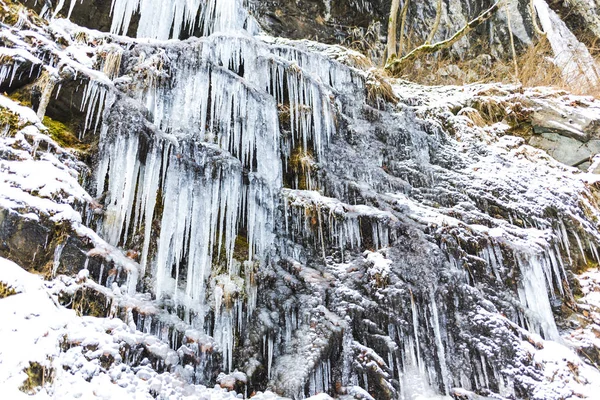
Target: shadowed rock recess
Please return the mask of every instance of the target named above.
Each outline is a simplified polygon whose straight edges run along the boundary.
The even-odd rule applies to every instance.
[[[139,0],[26,2],[3,1],[0,45],[0,258],[0,380],[15,397],[26,393],[45,398],[184,398],[329,399],[595,399],[600,385],[600,274],[598,268],[600,175],[595,175],[600,159],[594,158],[588,172],[568,165],[599,152],[600,102],[552,90],[489,84],[464,87],[429,87],[378,77],[363,55],[338,45],[350,25],[368,26],[373,19],[385,18],[388,2],[348,1]],[[470,2],[450,1],[443,6],[466,21],[479,10],[456,11]],[[435,4],[412,3],[425,22],[435,16]],[[531,38],[531,22],[523,22],[522,35],[523,44]],[[566,143],[574,149],[568,154],[550,143]]]

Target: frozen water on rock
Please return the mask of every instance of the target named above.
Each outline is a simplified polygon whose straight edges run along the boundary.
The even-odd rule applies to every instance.
[[[555,323],[554,305],[571,301],[570,269],[598,258],[597,208],[592,201],[598,178],[566,167],[508,134],[508,125],[480,128],[456,109],[474,110],[471,100],[488,90],[508,93],[513,89],[497,86],[427,88],[400,82],[392,87],[402,102],[375,110],[366,102],[366,73],[352,65],[353,54],[338,47],[259,36],[241,0],[201,1],[113,0],[113,33],[127,33],[134,14],[139,13],[138,40],[88,31],[90,45],[76,45],[79,28],[58,19],[48,28],[71,44],[63,51],[41,30],[35,34],[48,46],[45,54],[14,33],[7,53],[16,63],[0,70],[1,79],[15,78],[18,63],[40,64],[51,53],[61,62],[44,68],[81,77],[86,129],[97,134],[100,142],[92,198],[77,182],[81,165],[49,138],[35,113],[0,95],[0,106],[18,115],[25,127],[0,139],[0,206],[31,220],[68,221],[74,232],[93,246],[87,257],[106,256],[97,284],[90,272],[45,283],[2,261],[0,278],[18,293],[1,300],[6,317],[22,302],[40,302],[40,316],[20,314],[18,330],[28,332],[26,338],[0,328],[1,335],[25,341],[23,354],[14,351],[0,369],[15,391],[22,381],[24,365],[35,360],[57,370],[56,385],[43,387],[37,395],[62,395],[71,387],[74,398],[98,391],[109,396],[146,398],[155,392],[177,397],[234,398],[235,394],[202,386],[223,372],[254,389],[270,389],[294,398],[444,399],[456,392],[508,398],[524,392],[533,399],[588,398],[599,373],[564,345],[580,337],[591,344],[592,328],[582,328],[563,343],[568,331]],[[108,319],[79,316],[54,302],[60,293],[73,293],[82,288],[107,296]],[[204,36],[182,41],[157,41],[195,32]],[[590,285],[585,285],[587,308],[597,303]],[[100,210],[97,217],[81,218],[87,204]],[[60,270],[64,248],[57,246],[55,265]],[[148,360],[136,360],[134,347],[147,353]],[[66,337],[71,348],[60,352],[57,343]],[[258,393],[256,399],[278,398],[273,392]],[[99,360],[110,355],[115,360],[104,367]],[[130,259],[119,248],[134,251]]]
[[[143,231],[144,241],[141,253],[141,267],[155,276],[154,292],[158,298],[169,298],[186,309],[187,321],[198,327],[210,326],[207,283],[213,271],[215,260],[223,259],[230,275],[240,274],[232,269],[236,262],[242,261],[265,260],[273,242],[279,192],[282,186],[282,150],[287,159],[298,144],[304,149],[312,148],[317,158],[321,156],[335,129],[331,92],[353,79],[356,83],[361,79],[340,64],[335,71],[342,71],[346,81],[328,79],[324,82],[303,71],[276,48],[224,25],[229,8],[210,11],[216,18],[210,31],[227,31],[160,50],[155,46],[140,47],[140,62],[133,70],[145,74],[145,66],[158,54],[157,63],[151,62],[158,77],[147,79],[147,84],[131,92],[148,111],[156,139],[144,153],[140,153],[143,138],[137,131],[141,116],[125,119],[115,116],[126,109],[125,103],[117,101],[117,109],[107,110],[101,136],[103,156],[97,170],[97,195],[108,193],[105,215],[101,231],[113,245],[125,245],[129,240],[129,232]],[[223,365],[227,371],[232,367],[235,333],[240,329],[233,320],[249,319],[256,304],[256,285],[251,282],[244,285],[248,303],[237,312],[221,301],[219,282],[213,289],[215,296],[215,322],[208,332],[214,335],[223,353]],[[281,143],[278,111],[282,106],[290,110],[290,138]],[[156,257],[149,260],[153,237],[152,225],[157,206],[161,209],[160,237],[156,241]],[[232,259],[241,230],[247,240],[246,260]],[[374,236],[385,246],[389,241],[387,229],[374,227]],[[305,54],[303,64],[315,71],[315,63]],[[326,65],[323,57],[314,57],[321,66]],[[245,311],[248,317],[233,317]],[[226,7],[226,2],[219,2],[218,8]]]
[[[132,329],[118,319],[106,319],[77,316],[75,312],[58,305],[55,292],[62,283],[44,283],[40,277],[29,274],[19,266],[0,257],[0,282],[6,283],[17,290],[18,294],[0,300],[0,312],[3,319],[12,321],[9,327],[6,323],[0,327],[2,338],[10,341],[11,346],[2,347],[2,362],[0,366],[4,395],[10,398],[58,398],[65,399],[88,398],[122,398],[153,399],[157,395],[163,398],[186,398],[190,396],[209,399],[236,399],[235,394],[188,383],[182,377],[175,374],[159,373],[147,366],[134,367],[118,362],[105,369],[100,361],[112,358],[122,361],[123,348],[141,346],[163,357],[168,364],[168,344],[156,342],[148,335]],[[30,396],[18,390],[26,376],[24,370],[34,361],[43,366],[53,381]],[[66,344],[69,349],[64,352],[59,349]],[[75,284],[67,281],[67,285]]]
[[[579,41],[575,35],[571,32],[565,23],[549,6],[545,0],[533,0],[533,4],[536,10],[543,29],[555,55],[554,62],[561,72],[565,81],[571,84],[596,87],[600,81],[600,69],[596,62],[585,45]]]
[[[132,15],[139,13],[140,18],[137,29],[137,38],[152,38],[161,39],[178,38],[185,29],[190,34],[197,28],[202,29],[205,35],[215,32],[243,29],[247,24],[254,26],[244,6],[244,0],[177,0],[165,7],[162,0],[112,0],[112,6],[113,20],[111,28],[112,33],[127,34],[131,23]]]

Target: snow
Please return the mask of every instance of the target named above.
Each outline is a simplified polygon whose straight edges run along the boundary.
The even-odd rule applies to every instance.
[[[11,137],[0,137],[0,149],[9,154],[13,154],[13,158],[0,160],[0,204],[9,209],[19,209],[26,210],[22,213],[27,215],[32,208],[56,220],[81,221],[81,215],[72,208],[75,202],[83,203],[91,201],[91,197],[78,183],[79,172],[73,168],[69,168],[57,158],[61,150],[55,142],[38,129],[44,129],[32,110],[18,105],[4,96],[0,96],[1,107],[5,107],[14,112],[18,112],[23,120],[37,125],[28,125]],[[39,146],[42,141],[52,150],[47,152],[39,150]]]
[[[543,341],[543,350],[539,350],[534,353],[534,361],[543,366],[544,375],[547,385],[540,385],[534,395],[537,398],[552,398],[558,395],[567,398],[594,398],[597,394],[597,388],[600,387],[600,374],[598,370],[582,362],[580,358],[570,349],[558,343],[549,341]],[[573,377],[572,371],[576,371],[576,377]]]
[[[75,311],[59,306],[57,298],[57,286],[73,284],[68,279],[46,282],[4,258],[0,258],[0,281],[17,290],[16,294],[0,300],[0,318],[11,323],[0,325],[0,338],[11,345],[0,348],[0,376],[4,395],[12,399],[28,398],[47,399],[53,398],[70,399],[84,398],[89,399],[111,399],[120,398],[153,399],[156,394],[174,399],[193,398],[214,400],[237,399],[236,394],[219,388],[208,388],[198,385],[190,385],[180,373],[158,373],[149,366],[132,367],[122,362],[122,347],[144,345],[150,352],[168,359],[168,345],[147,334],[132,329],[118,319],[108,319],[78,316]],[[45,367],[52,377],[43,387],[34,390],[34,396],[29,396],[18,389],[26,378],[24,371],[34,361]],[[102,364],[100,358],[110,356],[116,360],[108,368]]]
[[[0,95],[0,107],[7,109],[20,117],[23,122],[27,123],[36,124],[40,124],[41,122],[34,111],[31,108],[22,106],[3,95]]]

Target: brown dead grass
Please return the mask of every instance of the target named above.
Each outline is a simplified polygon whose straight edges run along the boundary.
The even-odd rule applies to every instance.
[[[458,60],[438,54],[429,56],[417,61],[412,69],[406,71],[402,78],[414,82],[431,85],[461,85],[477,83],[490,83],[495,82],[520,84],[526,87],[546,86],[565,90],[575,94],[592,96],[600,99],[600,87],[581,87],[569,84],[562,79],[561,72],[552,62],[553,55],[548,41],[544,38],[521,52],[517,59],[519,74],[515,77],[513,59],[498,60],[486,55],[490,50],[481,47],[481,56],[472,59]],[[600,64],[600,48],[591,48],[593,55],[597,57]]]

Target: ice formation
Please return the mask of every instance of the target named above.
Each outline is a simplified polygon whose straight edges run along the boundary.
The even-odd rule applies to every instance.
[[[25,219],[69,223],[70,232],[90,246],[74,281],[58,276],[56,289],[37,281],[31,291],[49,301],[84,289],[108,299],[108,319],[80,319],[61,305],[49,313],[62,321],[47,342],[65,334],[72,348],[49,355],[63,382],[77,381],[83,395],[107,382],[126,383],[128,395],[173,392],[175,396],[201,395],[231,399],[233,395],[199,386],[215,382],[273,391],[295,398],[332,395],[403,400],[479,394],[508,398],[525,395],[539,400],[590,396],[599,373],[561,343],[567,331],[555,323],[556,304],[574,303],[571,268],[598,260],[595,194],[598,178],[562,165],[511,136],[502,122],[482,129],[457,110],[475,110],[474,99],[487,91],[510,92],[513,87],[425,88],[397,81],[393,88],[401,103],[383,105],[369,97],[369,73],[353,65],[354,54],[339,47],[261,36],[240,0],[202,1],[113,0],[113,35],[86,30],[57,18],[46,28],[3,31],[11,47],[0,50],[12,61],[0,67],[0,84],[37,73],[48,77],[37,113],[0,95],[0,107],[18,116],[23,126],[0,137],[0,206]],[[42,122],[48,103],[74,81],[83,125],[81,136],[91,135],[100,141],[92,184],[76,179],[85,168],[48,136]],[[64,270],[69,241],[52,243],[52,277]],[[115,35],[128,33],[134,14],[139,18],[137,40]],[[98,366],[102,351],[122,363]],[[52,42],[46,29],[69,45],[62,48]],[[47,46],[36,47],[24,39],[32,37]],[[556,101],[568,104],[584,100],[567,97]],[[22,363],[14,357],[10,368],[22,369]],[[356,8],[368,8],[369,2],[354,1]],[[196,34],[199,38],[161,41]],[[75,365],[81,373],[60,370]],[[53,17],[67,4],[59,2]],[[20,279],[8,283],[20,290]],[[267,392],[256,398],[276,398]]]
[[[572,33],[561,18],[550,8],[545,0],[535,0],[533,3],[541,23],[542,28],[547,36],[549,42],[555,55],[554,62],[561,72],[565,81],[580,86],[597,86],[600,80],[600,69],[594,59],[585,45],[578,40],[576,36]]]
[[[178,0],[165,7],[161,0],[113,0],[112,4],[113,22],[111,28],[112,33],[127,34],[133,14],[139,13],[139,21],[136,35],[141,38],[155,38],[159,39],[178,38],[185,29],[190,35],[197,28],[206,35],[216,32],[238,30],[251,26],[255,26],[244,7],[244,0],[196,0],[186,1]]]

